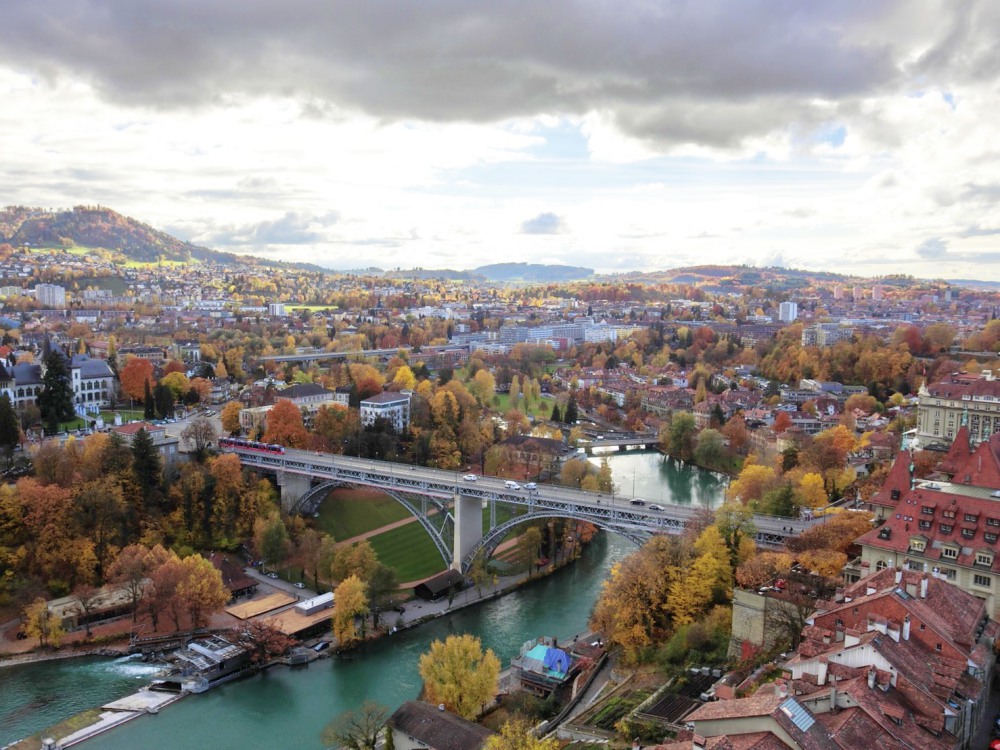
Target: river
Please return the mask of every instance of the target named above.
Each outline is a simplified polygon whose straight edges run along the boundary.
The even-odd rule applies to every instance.
[[[505,667],[522,643],[539,635],[570,636],[584,630],[591,610],[610,567],[635,547],[618,537],[599,535],[578,562],[503,598],[458,611],[427,624],[381,639],[347,657],[322,660],[301,671],[278,667],[200,695],[188,697],[155,716],[143,717],[85,743],[85,749],[131,750],[148,746],[179,750],[267,748],[321,748],[320,735],[328,720],[370,698],[394,710],[403,701],[416,697],[421,686],[416,664],[431,642],[453,633],[475,633],[496,653]],[[73,659],[0,669],[0,746],[65,719],[72,714],[124,696],[142,685],[152,671],[147,665],[126,659]],[[650,502],[686,502],[712,507],[720,500],[726,478],[678,464],[650,451],[629,451],[608,455],[619,494],[631,497],[634,470],[636,494]]]

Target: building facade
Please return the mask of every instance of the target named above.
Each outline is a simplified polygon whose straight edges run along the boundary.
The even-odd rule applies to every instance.
[[[375,395],[360,402],[360,421],[363,426],[371,426],[379,417],[388,420],[397,432],[401,432],[409,426],[411,413],[410,404],[410,394],[407,390],[400,392],[386,392]]]
[[[1000,432],[1000,384],[991,371],[985,371],[980,375],[971,375],[964,373],[953,373],[937,383],[921,386],[918,393],[918,410],[917,439],[922,445],[937,441],[952,441],[963,424],[967,425],[972,442],[978,443],[988,439],[994,434]]]

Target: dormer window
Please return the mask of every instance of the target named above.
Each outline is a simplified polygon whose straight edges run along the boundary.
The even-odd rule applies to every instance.
[[[991,552],[983,551],[977,553],[975,561],[977,565],[981,565],[991,567],[994,559],[994,555]]]
[[[977,523],[978,516],[974,514],[968,513],[964,513],[964,521],[970,523]]]
[[[953,525],[949,524],[940,524],[940,530],[942,534],[948,534],[952,533],[953,529]]]
[[[914,552],[924,552],[926,545],[926,540],[921,537],[914,537],[910,539],[910,550]]]
[[[942,548],[941,554],[943,558],[950,559],[957,559],[958,557],[959,551],[957,547],[947,546]]]
[[[963,527],[962,530],[962,534],[963,538],[972,539],[975,535],[975,528]]]
[[[921,510],[921,514],[933,516],[935,511],[935,506],[922,506]]]
[[[954,519],[956,516],[956,511],[952,509],[947,509],[943,511],[944,518]]]

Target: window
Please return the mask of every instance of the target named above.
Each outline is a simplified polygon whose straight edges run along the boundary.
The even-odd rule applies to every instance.
[[[953,569],[941,569],[940,574],[948,580],[955,580],[956,576],[956,571]]]
[[[991,517],[987,517],[986,522],[988,526],[1000,527],[1000,518]]]
[[[976,514],[964,513],[964,521],[971,523],[976,523],[978,518]]]
[[[942,650],[942,645],[941,643],[937,643],[935,647],[935,650],[939,652]]]
[[[926,543],[924,539],[920,538],[912,538],[910,541],[910,549],[915,552],[924,552]]]
[[[953,510],[944,510],[943,514],[945,518],[954,519],[956,516],[956,512]]]
[[[886,562],[884,560],[880,559],[876,564],[876,571],[880,571],[886,568],[887,566]]]
[[[962,530],[962,534],[963,538],[972,539],[975,535],[975,528],[964,527]]]
[[[930,530],[932,526],[932,522],[928,520],[919,520],[919,528],[925,531]]]
[[[953,525],[949,524],[941,524],[940,529],[941,533],[946,534],[950,534],[953,530]]]
[[[976,574],[973,578],[973,583],[978,586],[983,587],[989,588],[991,585],[991,577],[984,575]]]
[[[989,543],[996,543],[998,540],[998,533],[986,532],[984,534],[985,541]]]
[[[934,506],[922,506],[921,513],[925,515],[929,515],[933,516],[935,511]]]
[[[958,555],[958,549],[954,547],[942,547],[942,557],[949,559],[957,559]]]
[[[992,566],[993,562],[993,555],[988,552],[979,552],[976,556],[976,564],[988,566]]]

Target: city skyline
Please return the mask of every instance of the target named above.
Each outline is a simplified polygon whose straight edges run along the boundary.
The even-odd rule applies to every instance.
[[[169,0],[144,4],[141,12],[107,0],[84,5],[53,0],[14,3],[0,32],[0,86],[8,102],[0,126],[5,203],[46,206],[101,203],[203,246],[346,269],[367,266],[468,268],[501,260],[579,265],[605,272],[662,269],[707,263],[745,263],[864,274],[1000,280],[997,155],[992,147],[999,68],[992,42],[1000,11],[986,2],[811,6],[729,3],[645,7],[569,1],[540,7],[434,2],[417,7],[399,2],[318,8],[304,2],[189,5]]]

